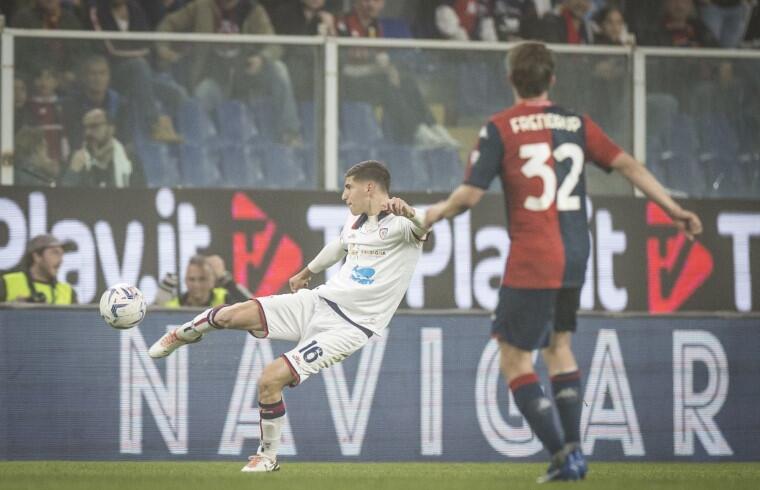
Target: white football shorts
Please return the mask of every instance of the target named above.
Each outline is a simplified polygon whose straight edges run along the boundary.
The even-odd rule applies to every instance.
[[[316,290],[302,289],[293,294],[283,294],[257,298],[263,310],[267,331],[266,338],[277,340],[285,340],[297,342],[296,348],[282,354],[297,380],[292,386],[306,380],[310,376],[345,359],[365,345],[369,338],[367,334],[334,311],[318,294]]]

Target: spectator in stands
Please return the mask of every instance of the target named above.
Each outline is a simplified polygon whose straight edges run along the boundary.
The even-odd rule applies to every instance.
[[[158,25],[164,16],[177,10],[183,7],[187,4],[189,0],[140,0],[138,2],[144,11],[148,20],[151,30],[155,30]]]
[[[51,187],[56,185],[60,167],[48,156],[44,130],[39,128],[23,127],[15,134],[13,159],[14,163],[14,185],[29,186],[40,186]]]
[[[276,33],[286,35],[336,35],[335,20],[334,16],[325,9],[325,0],[295,0],[281,3],[273,7],[272,22]]]
[[[647,32],[642,33],[641,45],[684,47],[717,47],[718,43],[709,28],[697,17],[693,0],[665,0],[663,4],[663,12],[659,21],[654,23]]]
[[[159,304],[168,307],[207,307],[248,300],[251,296],[247,290],[240,288],[226,271],[224,261],[218,256],[207,257],[202,255],[195,255],[189,261],[185,275],[185,283],[187,290],[184,294],[177,294],[166,302],[161,295],[157,295],[155,304]]]
[[[29,114],[27,107],[28,97],[27,84],[24,76],[17,71],[15,74],[14,83],[14,123],[15,131],[17,131],[29,124],[28,119]]]
[[[74,81],[74,75],[71,68],[76,60],[81,58],[86,49],[85,43],[80,40],[65,41],[57,39],[26,39],[17,42],[17,51],[16,55],[17,65],[33,71],[33,65],[43,64],[54,69],[56,76],[60,78],[59,84],[65,89]],[[78,17],[68,9],[62,7],[60,0],[34,0],[34,4],[18,9],[11,21],[11,26],[18,28],[61,30],[77,30],[82,29],[82,25]]]
[[[619,8],[607,6],[600,9],[594,14],[594,21],[598,29],[594,37],[594,44],[611,45],[632,45],[634,41],[633,37],[629,34],[625,20],[622,12]]]
[[[109,58],[114,71],[117,88],[129,98],[138,120],[147,128],[151,128],[150,135],[156,141],[167,143],[181,143],[182,139],[175,130],[171,117],[164,112],[168,111],[175,112],[186,98],[184,89],[172,81],[156,76],[147,60],[151,50],[149,44],[143,41],[115,41],[105,40],[104,45],[105,53]],[[89,22],[95,31],[145,32],[150,29],[144,12],[138,3],[133,0],[99,0],[88,11]],[[163,110],[159,101],[166,106]]]
[[[70,165],[62,175],[61,184],[65,186],[100,187],[112,187],[121,188],[145,185],[141,166],[132,158],[128,155],[126,149],[114,136],[114,127],[107,118],[106,112],[101,109],[93,109],[83,116],[84,137],[84,146],[76,151],[72,157]]]
[[[538,22],[537,8],[534,0],[493,0],[491,16],[493,16],[497,38],[501,41],[511,42],[520,40],[525,38],[525,31],[529,26]]]
[[[748,19],[748,23],[744,39],[743,46],[755,48],[755,49],[760,48],[760,6],[756,3],[752,10]]]
[[[34,70],[32,77],[33,83],[33,93],[27,104],[27,121],[30,126],[42,129],[45,133],[48,155],[59,167],[69,155],[69,147],[64,135],[62,109],[60,99],[57,92],[58,82],[52,68],[39,65]]]
[[[699,14],[701,19],[709,28],[721,47],[730,48],[736,48],[743,39],[752,8],[752,2],[748,0],[701,0],[699,3]]]
[[[110,87],[111,75],[109,65],[105,57],[98,55],[92,55],[81,63],[79,71],[79,82],[74,88],[70,96],[63,100],[63,105],[64,126],[68,141],[72,148],[80,148],[83,140],[82,118],[87,112],[97,108],[104,110],[109,120],[114,122],[116,129],[116,134],[124,134],[123,124],[125,125],[127,105],[126,100],[116,91]]]
[[[272,22],[276,33],[286,35],[328,35],[332,36],[336,35],[335,20],[333,15],[324,8],[325,0],[297,0],[282,3],[273,8]],[[315,64],[315,55],[317,51],[314,47],[294,46],[286,46],[283,58],[292,77],[294,94],[297,100],[315,100],[315,76],[318,76]]]
[[[445,128],[437,123],[423,97],[416,80],[394,63],[386,52],[368,48],[352,48],[348,52],[341,75],[342,93],[347,100],[362,101],[382,106],[385,136],[392,142],[403,144],[416,144],[422,146],[458,147],[459,143],[449,135]],[[357,37],[383,37],[383,32],[380,15],[384,7],[385,0],[354,0],[354,8],[339,19],[337,27],[339,35]]]
[[[45,234],[36,236],[29,241],[22,262],[20,270],[3,274],[0,279],[0,302],[25,302],[64,305],[77,303],[77,297],[73,288],[67,283],[57,279],[58,272],[63,260],[64,253],[72,250],[76,247],[72,241],[61,241],[49,234]]]
[[[211,112],[227,97],[250,99],[264,95],[270,98],[274,107],[275,126],[283,144],[297,144],[300,140],[300,126],[289,73],[284,63],[280,60],[282,48],[276,45],[194,43],[190,57],[190,85],[195,96],[199,98],[205,109]],[[274,29],[266,12],[262,6],[247,0],[194,0],[181,9],[165,16],[157,30],[167,32],[198,32],[236,34],[274,34]],[[159,56],[168,62],[176,64],[184,56],[167,44],[161,44],[158,50]]]
[[[497,41],[494,19],[491,15],[491,8],[486,0],[445,0],[438,3],[434,13],[436,26],[441,38],[461,41],[474,40]]]
[[[547,13],[537,22],[525,27],[524,33],[527,38],[540,40],[553,43],[578,44],[590,44],[594,42],[592,28],[586,17],[591,8],[591,0],[562,0],[561,4],[552,12]]]
[[[590,76],[585,92],[590,99],[583,104],[588,108],[590,114],[606,132],[618,141],[625,141],[630,133],[630,103],[631,93],[627,82],[629,75],[628,59],[621,56],[591,56],[578,61],[578,63],[588,63]],[[634,38],[629,34],[620,8],[607,6],[597,10],[593,18],[597,31],[594,37],[594,44],[619,46],[632,44]],[[596,101],[605,101],[602,105]],[[613,100],[616,104],[608,104]]]

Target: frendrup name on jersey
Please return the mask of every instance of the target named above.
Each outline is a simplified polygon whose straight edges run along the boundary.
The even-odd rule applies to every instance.
[[[575,132],[581,127],[581,119],[577,116],[566,116],[559,114],[546,112],[548,113],[538,113],[514,117],[509,120],[511,128],[514,134],[527,131],[554,130],[561,130]]]

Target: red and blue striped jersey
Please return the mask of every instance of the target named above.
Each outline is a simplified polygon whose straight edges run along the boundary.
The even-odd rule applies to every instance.
[[[464,183],[486,190],[497,175],[501,178],[507,214],[507,229],[511,243],[502,285],[516,288],[537,289],[568,287],[578,287],[583,284],[590,245],[588,235],[584,166],[586,161],[592,161],[607,171],[611,171],[611,163],[622,151],[588,116],[575,114],[546,100],[535,102],[523,102],[494,115],[481,130],[478,143],[469,160]]]

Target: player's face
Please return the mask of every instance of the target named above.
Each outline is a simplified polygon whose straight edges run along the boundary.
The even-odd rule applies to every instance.
[[[193,264],[188,266],[185,278],[188,294],[188,298],[191,304],[201,305],[208,301],[213,285],[214,277],[210,267],[203,267]]]
[[[64,252],[62,247],[58,246],[59,247],[49,247],[44,249],[39,253],[34,253],[34,267],[36,267],[37,273],[45,279],[49,281],[55,279],[63,259]]]
[[[353,216],[357,216],[368,211],[370,199],[369,198],[369,182],[355,181],[352,176],[346,178],[342,198],[348,207]]]

